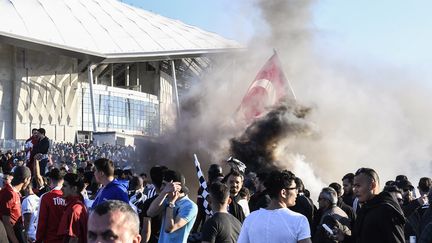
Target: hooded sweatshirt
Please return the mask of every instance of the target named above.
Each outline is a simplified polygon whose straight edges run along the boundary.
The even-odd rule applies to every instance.
[[[399,204],[391,194],[387,192],[382,192],[373,198],[365,203],[358,212],[354,227],[354,232],[353,236],[356,243],[401,243],[405,242],[404,231],[404,225],[406,221],[402,210]]]
[[[105,186],[101,188],[100,188],[94,201],[92,205],[93,210],[97,205],[98,205],[102,203],[107,200],[118,200],[123,201],[129,204],[129,200],[126,185],[121,183],[116,179],[115,179],[109,183]]]

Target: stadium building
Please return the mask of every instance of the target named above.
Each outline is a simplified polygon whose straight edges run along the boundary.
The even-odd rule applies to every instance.
[[[126,4],[115,0],[0,0],[0,140],[19,140],[29,138],[32,128],[44,127],[47,131],[47,136],[55,141],[84,142],[101,133],[111,134],[119,144],[131,144],[136,136],[153,137],[161,135],[174,123],[178,110],[178,89],[185,88],[189,79],[199,79],[201,72],[212,63],[209,56],[241,49],[238,43],[189,25]]]

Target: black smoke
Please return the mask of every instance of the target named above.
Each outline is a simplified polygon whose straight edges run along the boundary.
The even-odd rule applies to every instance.
[[[308,133],[311,129],[309,124],[305,119],[310,112],[310,108],[300,105],[294,100],[286,100],[276,106],[264,116],[256,120],[251,124],[247,128],[241,136],[230,139],[230,151],[233,157],[237,158],[246,164],[248,171],[258,172],[263,170],[280,169],[276,162],[274,154],[275,149],[280,140]]]

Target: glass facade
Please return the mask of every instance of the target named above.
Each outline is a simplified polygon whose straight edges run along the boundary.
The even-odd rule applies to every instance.
[[[157,99],[151,97],[151,95],[140,93],[143,95],[124,94],[95,89],[94,92],[95,112],[96,124],[98,131],[126,131],[149,136],[158,136],[160,131],[159,126],[159,104]],[[86,89],[83,94],[83,109],[82,120],[84,130],[92,130],[92,116],[90,94],[90,90]]]

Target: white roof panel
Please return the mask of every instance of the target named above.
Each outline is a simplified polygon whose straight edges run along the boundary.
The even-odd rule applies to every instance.
[[[120,2],[116,0],[0,0],[0,35],[17,38],[46,45],[96,54],[106,57],[114,56],[118,57],[131,55],[135,56],[146,55],[155,56],[156,52],[162,55],[170,55],[170,53],[201,53],[243,48],[239,43],[226,39],[220,36],[183,23],[179,21],[167,18]]]

